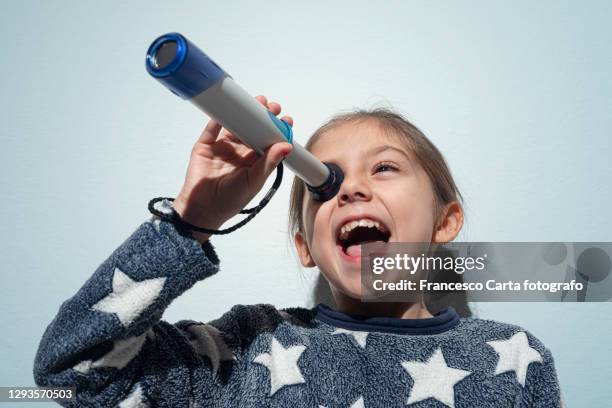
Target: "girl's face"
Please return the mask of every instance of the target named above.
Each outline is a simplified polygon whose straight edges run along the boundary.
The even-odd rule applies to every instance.
[[[358,299],[361,293],[360,260],[360,242],[369,241],[407,242],[430,242],[435,239],[434,194],[429,178],[416,161],[412,153],[397,137],[389,136],[373,120],[344,124],[323,135],[312,147],[312,153],[320,160],[337,164],[343,170],[345,178],[337,195],[332,199],[322,203],[313,200],[308,192],[304,196],[302,217],[304,232],[296,234],[295,242],[302,264],[307,267],[318,266],[327,279],[335,296],[339,293]],[[346,229],[352,227],[360,220],[371,228],[358,228],[352,233]]]

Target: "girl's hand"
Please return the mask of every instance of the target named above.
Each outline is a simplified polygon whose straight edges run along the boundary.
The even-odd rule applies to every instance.
[[[285,142],[276,143],[269,147],[261,157],[252,149],[214,120],[210,120],[192,150],[184,184],[173,204],[174,209],[178,212],[182,219],[196,226],[212,229],[216,229],[246,206],[262,187],[270,174],[285,156],[291,152],[292,144]],[[280,115],[281,107],[277,102],[268,102],[265,96],[260,95],[255,98],[275,115]],[[208,234],[199,233],[194,231],[193,235],[198,241],[203,242],[208,239]],[[282,119],[293,125],[293,118],[285,115]]]

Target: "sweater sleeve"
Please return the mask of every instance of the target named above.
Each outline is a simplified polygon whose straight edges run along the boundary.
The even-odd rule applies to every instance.
[[[554,359],[549,349],[544,346],[537,338],[528,332],[529,340],[540,353],[542,357],[542,364],[534,364],[535,370],[529,374],[531,377],[528,385],[531,391],[531,403],[529,406],[533,408],[553,408],[563,407],[563,403],[557,373],[555,366]]]
[[[171,224],[154,216],[139,226],[96,270],[75,295],[62,303],[56,315],[44,332],[35,357],[33,372],[36,384],[42,387],[76,387],[76,401],[57,401],[65,406],[109,407],[114,406],[145,406],[150,401],[155,401],[156,406],[189,406],[196,386],[199,399],[217,400],[226,388],[217,375],[222,361],[235,359],[235,351],[227,347],[222,339],[224,334],[211,325],[170,324],[159,319],[169,304],[197,282],[216,273],[219,268],[219,261],[211,242],[200,243]]]

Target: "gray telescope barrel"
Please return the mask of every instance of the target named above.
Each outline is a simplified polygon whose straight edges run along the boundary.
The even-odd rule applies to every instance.
[[[294,173],[308,184],[314,186],[322,185],[327,179],[329,175],[328,168],[303,147],[292,140],[292,135],[288,138],[272,118],[268,110],[238,85],[229,77],[224,77],[209,89],[201,93],[190,100],[193,104],[213,118],[217,120],[226,128],[250,146],[260,154],[272,144],[283,141],[292,143],[293,147],[292,152],[285,158],[284,162]]]

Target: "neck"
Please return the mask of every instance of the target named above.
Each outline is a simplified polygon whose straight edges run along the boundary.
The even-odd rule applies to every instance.
[[[420,319],[433,317],[423,302],[363,302],[357,298],[353,298],[338,292],[332,289],[333,296],[336,304],[336,308],[343,313],[366,316],[389,317],[407,319]]]

